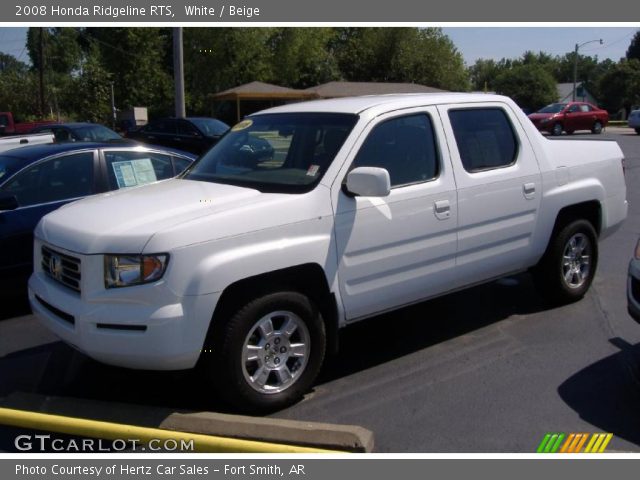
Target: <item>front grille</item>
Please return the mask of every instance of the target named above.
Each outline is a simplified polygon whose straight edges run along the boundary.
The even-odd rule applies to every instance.
[[[42,256],[42,269],[50,278],[75,291],[80,293],[81,269],[81,263],[80,259],[55,251],[43,245],[41,250]]]

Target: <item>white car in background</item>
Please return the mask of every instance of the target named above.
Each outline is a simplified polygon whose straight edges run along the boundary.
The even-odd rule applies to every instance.
[[[636,134],[640,134],[640,109],[636,110],[633,110],[630,114],[628,120],[628,126],[635,129]]]

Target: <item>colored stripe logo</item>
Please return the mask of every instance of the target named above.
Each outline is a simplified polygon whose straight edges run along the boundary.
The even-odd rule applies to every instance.
[[[614,435],[610,433],[571,433],[567,434],[563,433],[547,433],[537,448],[537,453],[603,453]]]

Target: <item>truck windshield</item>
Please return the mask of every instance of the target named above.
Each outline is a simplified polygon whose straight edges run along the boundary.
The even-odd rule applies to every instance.
[[[547,105],[547,106],[538,111],[538,113],[558,113],[562,111],[567,105],[566,103],[555,103],[553,104]]]
[[[333,113],[284,113],[259,115],[246,119],[234,126],[219,142],[188,169],[182,178],[243,186],[266,192],[291,193],[302,193],[311,190],[320,180],[358,119],[358,115]]]

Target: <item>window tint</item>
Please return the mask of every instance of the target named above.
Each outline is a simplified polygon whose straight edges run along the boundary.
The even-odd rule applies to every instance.
[[[65,130],[67,129],[55,128],[57,129],[53,129],[54,136],[56,142],[65,142],[72,141],[73,139],[69,131]]]
[[[353,163],[352,168],[363,166],[368,166],[385,168],[389,173],[392,187],[427,181],[436,177],[439,172],[439,158],[434,138],[430,117],[423,114],[390,119],[376,126],[369,134],[359,151]]]
[[[201,135],[200,134],[194,125],[186,121],[182,121],[178,122],[178,134],[183,135],[195,137],[199,135]]]
[[[592,111],[591,107],[589,105],[583,104],[581,105],[580,106],[580,110],[583,112],[588,112]]]
[[[178,174],[184,171],[191,163],[191,162],[183,158],[177,157],[173,157],[174,166],[176,174]]]
[[[568,110],[569,113],[573,113],[581,111],[580,110],[580,105],[573,104]]]
[[[142,185],[165,179],[172,178],[174,174],[171,158],[171,156],[157,153],[128,151],[105,151],[104,155],[107,165],[107,172],[109,185],[109,189],[111,190]]]
[[[469,172],[474,172],[507,166],[513,164],[516,158],[518,148],[514,131],[506,114],[501,108],[486,108],[480,109],[452,110],[448,112],[463,166]]]
[[[9,122],[8,117],[7,115],[0,115],[0,126],[8,126]]]
[[[16,196],[20,207],[80,197],[94,193],[93,182],[93,152],[84,152],[55,158],[41,162],[21,172],[3,187],[3,191],[12,193]]]
[[[176,122],[170,119],[165,120],[161,120],[151,123],[147,126],[145,131],[149,133],[155,133],[176,134]]]

